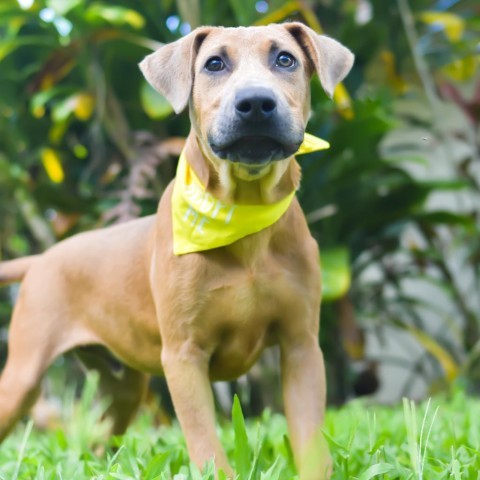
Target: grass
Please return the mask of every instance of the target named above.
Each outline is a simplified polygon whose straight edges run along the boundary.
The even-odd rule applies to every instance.
[[[328,410],[325,429],[336,467],[332,479],[411,479],[415,480],[448,479],[480,479],[480,401],[466,396],[458,390],[448,401],[440,398],[420,404],[405,400],[403,406],[391,407],[368,406],[361,402],[353,402],[339,410]],[[37,431],[30,422],[19,425],[0,448],[0,480],[38,479],[81,480],[85,479],[202,480],[214,478],[211,464],[202,473],[189,463],[182,434],[178,426],[156,427],[150,411],[142,412],[125,436],[107,440],[108,423],[101,418],[105,405],[94,401],[95,377],[89,377],[81,399],[76,402],[71,394],[65,401],[66,419],[63,428],[46,432]],[[261,418],[244,421],[239,403],[235,401],[232,422],[224,421],[218,431],[241,480],[285,480],[297,478],[287,437],[285,417],[266,411]]]

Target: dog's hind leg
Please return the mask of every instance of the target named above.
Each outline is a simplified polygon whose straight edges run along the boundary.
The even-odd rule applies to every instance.
[[[99,389],[101,394],[107,397],[111,402],[106,413],[113,420],[112,430],[112,434],[117,435],[123,434],[134,417],[145,396],[148,385],[149,376],[143,373],[119,363],[107,352],[102,347],[96,346],[89,346],[75,351],[76,355],[84,366],[99,373],[100,379]]]
[[[28,412],[35,402],[40,392],[40,382],[45,371],[57,355],[64,352],[59,348],[59,329],[51,331],[52,322],[47,322],[48,309],[36,308],[32,305],[25,302],[21,295],[13,314],[9,335],[7,362],[0,376],[0,442],[4,439],[19,419]]]

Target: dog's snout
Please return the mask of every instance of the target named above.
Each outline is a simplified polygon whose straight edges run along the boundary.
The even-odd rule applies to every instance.
[[[242,119],[249,122],[256,122],[265,120],[272,116],[276,110],[277,106],[277,102],[275,97],[271,91],[265,88],[255,87],[257,88],[246,88],[238,92],[235,97],[235,106],[236,114]]]

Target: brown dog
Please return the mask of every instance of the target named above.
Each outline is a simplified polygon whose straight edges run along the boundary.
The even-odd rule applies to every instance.
[[[314,466],[315,455],[307,455],[320,436],[326,392],[322,355],[318,343],[320,298],[320,278],[317,243],[311,236],[296,198],[275,224],[221,247],[183,255],[173,254],[172,215],[173,181],[160,201],[157,215],[93,232],[84,233],[65,240],[43,254],[0,264],[0,282],[23,281],[10,329],[8,360],[0,379],[0,441],[35,401],[43,372],[57,356],[76,347],[103,345],[127,366],[122,378],[113,375],[97,349],[80,349],[83,361],[101,372],[101,387],[110,392],[114,433],[124,432],[144,394],[148,374],[165,374],[192,461],[200,466],[213,457],[217,466],[232,472],[215,430],[214,402],[209,381],[234,378],[248,371],[266,346],[280,344],[284,401],[294,455],[302,478],[324,479],[326,466]],[[351,68],[353,56],[348,49],[296,22],[265,27],[235,28],[203,27],[146,57],[140,66],[147,80],[169,100],[177,113],[189,104],[192,129],[185,148],[185,156],[209,195],[223,205],[272,205],[299,187],[300,169],[293,155],[302,142],[310,108],[309,81],[315,71],[329,96]]]

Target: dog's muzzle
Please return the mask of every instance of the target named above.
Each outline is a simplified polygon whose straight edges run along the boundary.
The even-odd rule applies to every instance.
[[[209,138],[209,142],[213,151],[218,157],[236,163],[261,166],[274,161],[284,159],[292,155],[298,150],[303,138],[303,133],[294,136],[290,133],[291,129],[287,116],[281,114],[277,99],[272,91],[263,87],[248,87],[238,91],[234,99],[233,112],[229,112],[232,119],[226,128],[218,134]]]

